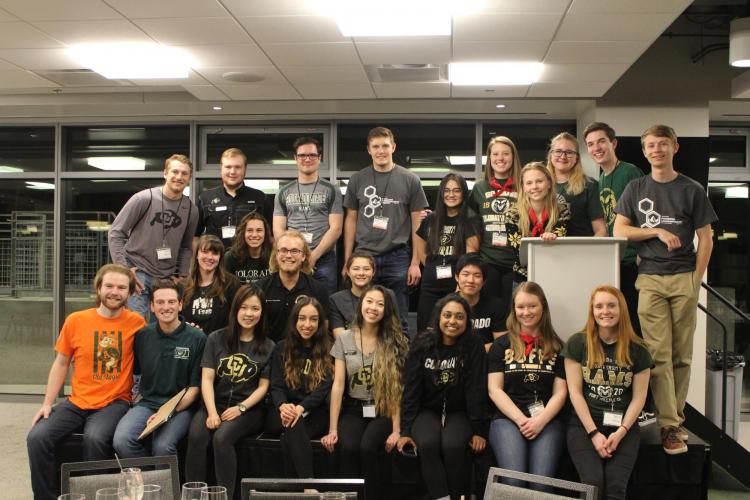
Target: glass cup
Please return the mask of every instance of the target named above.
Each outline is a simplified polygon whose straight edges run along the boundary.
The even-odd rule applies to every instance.
[[[341,492],[332,492],[328,491],[330,492],[324,492],[320,494],[320,499],[323,500],[345,500],[346,496],[345,493]]]
[[[207,488],[207,484],[203,482],[188,482],[183,484],[182,489],[181,500],[201,500],[201,494],[204,489]]]
[[[143,493],[142,500],[163,500],[163,495],[162,490],[160,485],[152,484],[148,484],[143,486]]]
[[[57,500],[85,500],[85,494],[81,493],[66,493],[66,494],[59,495]]]
[[[208,486],[202,491],[201,495],[200,500],[228,500],[226,487],[220,486]]]
[[[123,500],[124,496],[124,492],[122,488],[110,487],[108,488],[103,488],[96,491],[96,500]]]
[[[123,500],[142,500],[143,494],[143,488],[144,484],[141,469],[133,467],[135,468],[125,468],[121,470],[119,477],[119,486],[124,492]]]

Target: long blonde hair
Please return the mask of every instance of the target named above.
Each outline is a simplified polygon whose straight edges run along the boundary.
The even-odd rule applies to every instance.
[[[508,337],[513,354],[513,358],[517,361],[523,361],[524,357],[525,347],[524,343],[520,336],[521,332],[521,326],[516,315],[515,308],[516,299],[519,293],[526,293],[534,296],[538,298],[542,306],[542,314],[540,320],[541,356],[542,360],[549,360],[562,349],[562,341],[556,333],[552,325],[549,306],[545,295],[541,286],[534,282],[521,282],[513,292],[509,314],[506,323]]]
[[[302,264],[301,272],[311,275],[313,271],[310,261],[311,252],[308,244],[301,232],[294,230],[287,230],[275,239],[269,260],[269,268],[272,273],[278,272],[279,268],[277,258],[279,241],[283,238],[296,238],[302,242],[303,248],[304,260]],[[266,234],[266,238],[268,238],[269,234]],[[238,236],[244,238],[244,235]]]
[[[581,161],[579,144],[577,138],[568,132],[562,132],[551,139],[547,157],[547,166],[553,178],[553,191],[556,183],[556,176],[552,162],[552,151],[554,143],[561,140],[565,140],[574,144],[576,155],[576,162],[572,168],[566,189],[566,193],[572,195],[578,195],[584,191],[586,184],[586,176]]]
[[[521,166],[518,151],[515,145],[511,139],[505,136],[494,136],[489,142],[486,151],[486,159],[484,171],[484,178],[489,182],[493,179],[494,175],[491,164],[491,155],[492,147],[497,144],[502,144],[510,147],[513,155],[513,160],[510,177],[512,178],[517,191],[521,190],[519,185],[520,179],[520,174]]]
[[[554,186],[554,181],[549,171],[542,162],[532,162],[527,164],[522,168],[520,176],[521,184],[518,197],[519,225],[522,237],[530,237],[532,228],[530,223],[529,212],[531,209],[531,203],[523,188],[523,180],[526,173],[533,170],[541,172],[547,179],[550,185],[548,193],[545,199],[545,208],[548,214],[548,220],[544,230],[546,232],[552,232],[553,228],[558,221],[560,215],[556,192]]]

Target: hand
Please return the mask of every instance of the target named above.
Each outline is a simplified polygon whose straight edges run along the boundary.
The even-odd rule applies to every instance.
[[[349,277],[348,274],[348,270],[346,266],[344,265],[342,269],[340,274],[342,278],[342,280],[347,281],[345,280]],[[347,260],[342,261],[345,262],[347,262]]]
[[[295,416],[291,422],[288,427],[293,427],[297,422],[303,415],[305,411],[304,407],[303,407],[299,405],[294,406]]]
[[[535,439],[543,430],[547,423],[540,415],[536,415],[538,416],[528,418],[524,423],[518,427],[521,433],[526,439],[531,440]]]
[[[221,418],[218,414],[214,412],[213,414],[209,414],[206,420],[206,427],[209,429],[214,430],[218,428],[220,426],[221,422]]]
[[[180,283],[182,279],[181,277],[177,276],[171,276],[170,278],[173,283],[176,284]]]
[[[597,432],[591,439],[595,449],[601,458],[610,458],[612,456],[606,448],[607,440],[601,432]]]
[[[133,277],[135,284],[135,288],[134,295],[139,295],[143,292],[144,288],[145,288],[143,284],[137,277],[136,270],[137,272],[137,267],[132,267],[130,269],[133,275]]]
[[[543,242],[549,242],[553,241],[557,239],[557,235],[555,233],[549,232],[545,232],[540,236]]]
[[[396,447],[399,453],[403,453],[403,451],[404,447],[408,445],[412,446],[416,451],[417,447],[415,441],[410,437],[403,436],[398,439],[398,440],[396,444]]]
[[[421,278],[421,272],[418,263],[413,263],[408,267],[407,284],[409,286],[414,286],[418,285]]]
[[[51,412],[52,406],[48,404],[43,404],[41,407],[32,419],[32,427],[42,418],[47,419]]]
[[[486,446],[486,439],[478,435],[473,435],[470,442],[470,446],[474,454],[480,453],[485,450]]]
[[[231,406],[224,411],[221,415],[221,421],[230,421],[235,419],[242,415],[242,413],[237,406]]]
[[[420,223],[433,211],[429,209],[425,209],[419,212],[419,219]]]
[[[190,322],[185,322],[189,325],[192,326],[197,329],[202,331],[202,329],[198,324]]]
[[[329,430],[328,434],[322,437],[320,441],[323,447],[330,453],[332,453],[338,440],[338,435],[337,430]]]
[[[387,438],[385,442],[385,449],[387,453],[390,453],[397,444],[400,439],[400,432],[393,431]]]
[[[658,239],[667,246],[667,250],[670,252],[682,246],[681,242],[678,236],[666,230],[658,227]]]
[[[308,258],[311,268],[313,268],[314,269],[318,259],[319,259],[319,256],[316,256],[314,252],[311,252],[309,257]]]
[[[620,441],[624,438],[627,433],[626,429],[623,427],[619,427],[616,431],[609,435],[610,436],[606,439],[605,446],[606,451],[611,455],[615,452],[618,446]]]
[[[279,407],[280,415],[281,422],[283,427],[289,427],[291,422],[295,419],[296,413],[294,409],[296,405],[289,403],[284,403]]]
[[[147,420],[146,425],[149,425],[156,417],[156,413],[153,413]]]

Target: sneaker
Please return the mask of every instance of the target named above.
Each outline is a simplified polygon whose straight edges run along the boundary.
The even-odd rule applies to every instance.
[[[678,437],[678,428],[673,426],[661,428],[661,436],[663,449],[667,454],[674,455],[685,453],[688,451],[687,445]]]
[[[655,413],[644,410],[640,413],[638,419],[638,423],[639,427],[643,427],[647,426],[656,422]]]
[[[683,426],[681,425],[677,427],[676,433],[676,437],[684,442],[688,442],[689,436],[687,429]]]

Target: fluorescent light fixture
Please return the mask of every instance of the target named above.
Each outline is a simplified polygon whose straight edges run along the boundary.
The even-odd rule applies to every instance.
[[[32,181],[26,181],[27,188],[31,189],[42,190],[54,190],[56,186],[52,183],[40,182]]]
[[[448,162],[452,165],[474,165],[476,161],[476,156],[463,156],[459,155],[457,156],[447,156]],[[482,157],[482,164],[486,163],[486,157],[484,154]]]
[[[178,49],[154,43],[129,44],[81,44],[72,46],[69,50],[70,55],[80,64],[100,74],[108,79],[173,79],[188,78],[190,62],[185,53]]]
[[[10,166],[0,165],[0,173],[14,173],[23,172],[23,169],[19,167]]]
[[[725,195],[725,199],[748,199],[749,191],[748,186],[732,186],[726,188]]]
[[[217,106],[213,106],[212,109],[214,111],[219,111],[223,110],[223,107],[221,106],[215,105]]]
[[[712,163],[716,161],[718,159],[715,157],[710,157],[709,159],[709,163]]]
[[[745,17],[733,19],[730,23],[729,48],[729,59],[731,66],[738,67],[750,67],[750,17]]]
[[[497,104],[495,107],[498,109],[502,109],[506,108],[506,105],[504,104]]]
[[[91,231],[100,232],[106,232],[111,228],[111,224],[106,221],[87,220],[86,223],[87,228]]]
[[[542,63],[536,62],[498,62],[476,63],[462,62],[464,63],[449,63],[449,80],[453,85],[464,86],[498,86],[529,85],[538,80],[544,67]]]
[[[86,159],[88,165],[104,171],[145,171],[146,160],[134,157],[90,157]]]
[[[293,159],[273,159],[272,161],[271,159],[271,164],[278,165],[296,165],[296,161]]]

